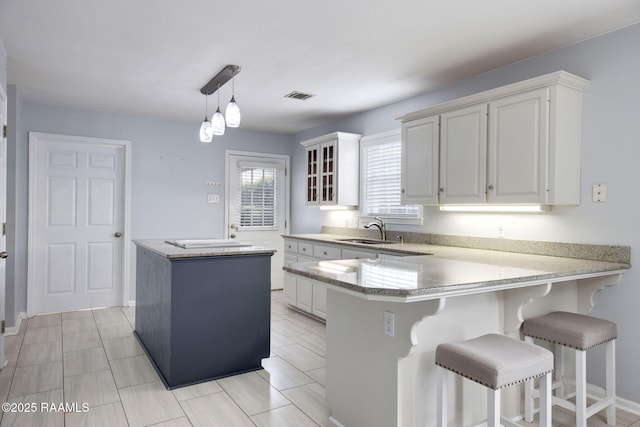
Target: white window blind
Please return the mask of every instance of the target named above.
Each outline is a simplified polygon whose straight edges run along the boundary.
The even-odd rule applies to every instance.
[[[401,205],[401,146],[399,134],[394,133],[383,137],[371,137],[363,138],[361,149],[362,181],[362,193],[361,214],[365,216],[376,216],[388,218],[422,218],[422,208],[419,206]]]
[[[276,168],[244,167],[239,167],[239,185],[237,190],[240,202],[236,211],[236,222],[239,230],[262,230],[275,229],[277,226],[276,193]]]

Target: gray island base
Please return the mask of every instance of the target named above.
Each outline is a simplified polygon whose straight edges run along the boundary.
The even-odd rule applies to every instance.
[[[258,247],[240,248],[217,248],[192,250],[170,247],[161,241],[137,241],[136,308],[135,335],[167,388],[172,389],[250,371],[261,369],[261,360],[270,355],[270,264],[273,251]]]

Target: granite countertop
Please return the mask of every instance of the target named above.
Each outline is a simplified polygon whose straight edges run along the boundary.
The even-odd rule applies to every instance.
[[[424,244],[406,243],[372,245],[350,244],[338,241],[345,236],[323,234],[319,235],[293,235],[288,237],[317,242],[336,243],[342,245],[364,247],[380,251],[403,253],[409,255],[401,258],[389,258],[370,260],[342,260],[296,263],[284,268],[285,271],[322,281],[340,288],[369,296],[392,296],[407,300],[436,298],[445,296],[497,290],[548,282],[558,282],[575,279],[608,275],[622,272],[631,266],[627,263],[590,260],[552,256],[548,256]],[[415,257],[415,253],[430,254]]]
[[[245,245],[241,246],[226,246],[206,247],[184,248],[167,243],[165,239],[147,239],[143,240],[132,240],[136,245],[142,247],[162,256],[170,259],[189,258],[212,257],[236,255],[263,254],[273,254],[276,250],[260,246]],[[189,239],[193,241],[198,239]]]

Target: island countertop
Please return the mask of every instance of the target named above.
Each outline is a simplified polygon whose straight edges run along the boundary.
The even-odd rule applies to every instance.
[[[145,239],[141,240],[132,240],[137,245],[143,247],[157,254],[170,259],[188,258],[211,257],[237,255],[262,254],[273,254],[276,250],[260,246],[245,245],[243,246],[226,246],[206,247],[184,248],[169,243],[164,239]]]
[[[395,249],[399,252],[422,253],[431,255],[361,260],[342,260],[295,263],[283,268],[288,272],[324,282],[341,290],[367,299],[422,300],[528,286],[538,283],[563,281],[608,275],[630,268],[629,263],[611,262],[474,249],[420,244],[386,244],[376,249]],[[339,243],[334,236],[322,236],[319,241]],[[292,236],[312,240],[316,236]]]

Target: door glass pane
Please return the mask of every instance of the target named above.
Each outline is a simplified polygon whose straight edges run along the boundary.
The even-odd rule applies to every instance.
[[[272,229],[277,227],[276,208],[276,169],[272,168],[241,168],[239,171],[240,176],[238,189],[240,202],[237,209],[236,216],[236,222],[239,230],[259,230]]]

